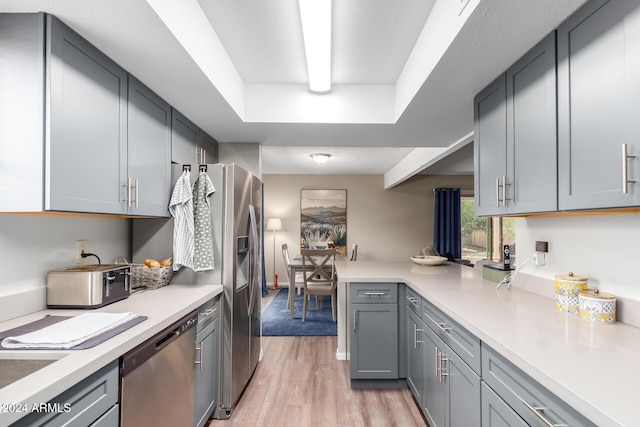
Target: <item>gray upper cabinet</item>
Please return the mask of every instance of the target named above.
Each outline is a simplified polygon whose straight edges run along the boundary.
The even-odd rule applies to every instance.
[[[218,162],[217,149],[217,142],[203,130],[199,129],[197,137],[197,148],[198,164],[213,164]]]
[[[36,12],[36,14],[0,14],[0,91],[5,99],[11,99],[11,109],[0,104],[0,128],[4,131],[0,143],[0,180],[4,184],[0,190],[0,212],[35,212],[50,211],[163,216],[168,216],[167,208],[170,191],[170,107],[132,77],[130,82],[127,72],[55,17]]]
[[[640,6],[636,0],[596,0],[588,3],[559,27],[558,34],[559,199],[559,209],[564,210],[640,206],[640,120],[640,13]]]
[[[217,143],[214,139],[192,122],[176,109],[172,109],[172,150],[171,159],[173,163],[194,165],[199,164],[210,164],[217,163]]]
[[[475,124],[474,137],[474,171],[475,175],[474,184],[475,212],[476,216],[501,215],[506,214],[506,207],[501,205],[501,192],[500,183],[506,175],[506,76],[502,75],[476,96],[474,103],[474,120]]]
[[[172,109],[172,123],[171,130],[172,134],[171,139],[172,143],[171,150],[172,150],[171,159],[173,163],[194,165],[199,163],[198,148],[198,127],[181,113],[177,109]]]
[[[474,110],[475,128],[474,158],[476,175],[475,182],[476,215],[502,215],[553,211],[557,210],[556,66],[556,52],[555,31],[540,42],[476,97]]]
[[[168,216],[168,208],[171,182],[170,168],[171,162],[171,108],[166,102],[132,76],[129,76],[128,121],[128,156],[126,192],[125,199],[128,213],[137,215]]]
[[[517,213],[548,212],[557,210],[557,162],[556,77],[556,35],[554,31],[516,62],[506,73],[507,95],[507,182],[502,194],[506,194],[507,213]]]
[[[17,211],[43,211],[44,154],[44,111],[43,107],[44,81],[44,53],[45,49],[44,14],[0,14],[0,113],[0,183],[0,211],[6,212]]]
[[[121,68],[80,36],[54,17],[47,16],[47,41],[48,45],[47,64],[48,97],[47,108],[49,131],[46,135],[45,192],[45,210],[109,213],[125,213],[122,198],[122,186],[126,180],[127,138],[127,72]]]

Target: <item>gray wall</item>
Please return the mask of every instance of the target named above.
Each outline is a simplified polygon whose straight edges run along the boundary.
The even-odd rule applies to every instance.
[[[389,190],[383,189],[383,175],[264,175],[265,220],[271,217],[282,218],[284,230],[275,233],[275,269],[281,283],[286,281],[280,247],[286,243],[292,256],[299,253],[300,243],[300,189],[347,189],[347,245],[358,244],[358,260],[407,261],[411,255],[416,255],[424,246],[433,244],[433,189],[446,186],[473,189],[473,176],[416,176]],[[265,258],[267,282],[273,282],[274,260],[274,241],[273,232],[265,231]]]
[[[261,145],[257,143],[218,143],[218,162],[227,164],[234,163],[243,167],[262,180]]]
[[[98,255],[103,263],[113,263],[116,257],[130,257],[130,219],[121,218],[102,217],[1,214],[0,219],[0,268],[3,274],[0,284],[0,321],[7,318],[10,310],[13,317],[44,308],[46,303],[45,298],[46,275],[49,270],[77,265],[75,261],[75,240],[89,240],[89,251]],[[15,297],[21,294],[29,295],[27,301]],[[94,257],[89,257],[86,263],[97,263]],[[3,298],[11,295],[11,299]]]
[[[617,296],[635,302],[640,310],[640,288],[638,281],[640,270],[640,214],[635,212],[602,214],[597,212],[572,216],[526,217],[516,219],[516,232],[517,260],[520,264],[532,257],[536,241],[546,241],[550,244],[545,266],[537,266],[529,262],[522,267],[522,272],[553,281],[556,275],[571,273],[589,277],[589,288],[597,289]],[[637,312],[638,322],[640,322],[640,312]]]

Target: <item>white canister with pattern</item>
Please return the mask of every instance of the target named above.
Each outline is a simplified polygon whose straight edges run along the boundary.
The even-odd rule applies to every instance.
[[[581,318],[593,322],[608,324],[613,324],[616,320],[616,297],[612,295],[600,292],[597,290],[585,290],[580,292],[579,297],[579,314]]]
[[[577,315],[579,311],[579,295],[582,290],[587,290],[588,284],[588,278],[584,276],[579,276],[569,273],[570,274],[556,275],[555,277],[556,299],[556,310]]]

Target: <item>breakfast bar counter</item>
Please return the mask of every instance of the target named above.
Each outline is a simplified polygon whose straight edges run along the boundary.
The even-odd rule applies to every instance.
[[[203,304],[222,293],[222,286],[186,285],[171,285],[158,289],[145,291],[132,295],[126,299],[92,311],[112,313],[134,312],[142,316],[147,316],[146,320],[94,347],[83,350],[0,350],[0,359],[52,359],[56,361],[27,376],[0,389],[0,426],[6,426],[26,415],[25,410],[45,403],[100,369],[178,320],[197,309]],[[87,310],[71,309],[47,309],[6,321],[0,323],[0,331],[6,331],[40,319],[47,315],[73,316],[88,312]]]
[[[555,311],[555,300],[516,287],[504,288],[482,278],[481,271],[465,266],[448,262],[439,266],[423,266],[407,262],[340,261],[336,263],[339,281],[338,357],[348,355],[349,317],[346,310],[348,302],[348,284],[353,283],[404,283],[550,391],[599,426],[637,426],[638,412],[633,402],[637,386],[640,382],[640,329],[620,322],[610,325],[592,323],[573,315]]]

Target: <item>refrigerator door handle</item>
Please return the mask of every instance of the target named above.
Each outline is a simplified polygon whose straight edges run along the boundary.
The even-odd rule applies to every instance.
[[[253,307],[255,302],[255,291],[256,281],[254,277],[257,271],[258,253],[258,237],[256,215],[254,205],[249,205],[250,229],[252,243],[250,252],[249,275],[249,305],[248,316],[250,317],[253,311]]]

